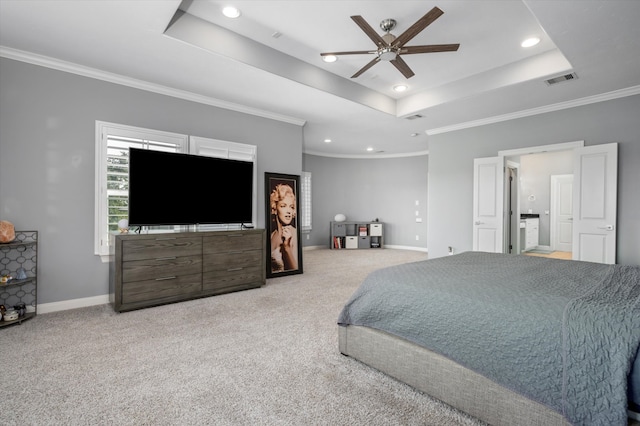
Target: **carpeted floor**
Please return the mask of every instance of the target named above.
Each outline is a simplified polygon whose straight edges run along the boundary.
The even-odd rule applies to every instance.
[[[425,253],[402,250],[325,250],[304,251],[304,274],[272,279],[262,288],[119,314],[106,305],[40,315],[24,324],[0,328],[0,362],[4,389],[0,398],[0,424],[11,425],[477,425],[481,423],[338,352],[336,320],[343,304],[368,273],[378,268],[427,258]]]

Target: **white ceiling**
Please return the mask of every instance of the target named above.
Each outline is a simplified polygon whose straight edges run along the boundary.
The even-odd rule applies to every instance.
[[[303,152],[342,157],[375,157],[426,153],[430,134],[621,96],[640,93],[640,1],[544,0],[339,1],[157,0],[0,0],[0,55],[208,103],[305,126]],[[397,36],[435,6],[443,10],[444,14],[405,45],[460,43],[459,51],[402,56],[416,75],[407,80],[390,64],[382,61],[354,80],[349,77],[371,60],[373,55],[340,56],[335,64],[322,63],[319,53],[330,51],[374,50],[375,45],[349,17],[360,14],[380,35],[379,21],[391,17],[399,23],[392,33]],[[544,80],[575,71],[579,79],[548,87]],[[221,7],[232,3],[243,12],[235,21],[221,16]],[[541,37],[541,43],[530,49],[520,48],[520,41],[529,36]],[[409,90],[399,95],[390,89],[397,83],[408,83]],[[418,113],[422,118],[407,120]]]

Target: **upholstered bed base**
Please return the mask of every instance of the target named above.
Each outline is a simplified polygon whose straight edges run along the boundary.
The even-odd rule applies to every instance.
[[[365,327],[351,326],[339,326],[339,349],[342,354],[349,356],[456,408],[492,425],[525,426],[543,425],[548,426],[569,425],[568,421],[558,413],[534,401],[528,399],[442,356],[408,341],[384,332]]]

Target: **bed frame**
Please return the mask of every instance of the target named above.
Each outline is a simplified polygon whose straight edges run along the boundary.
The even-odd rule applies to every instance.
[[[384,373],[491,425],[520,426],[566,426],[571,425],[563,416],[541,404],[514,392],[440,355],[406,340],[387,333],[366,327],[349,325],[339,327],[339,348],[340,352]]]

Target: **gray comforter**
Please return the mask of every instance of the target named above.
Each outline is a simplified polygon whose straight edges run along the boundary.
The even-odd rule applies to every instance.
[[[469,252],[453,256],[385,268],[370,274],[346,304],[338,319],[338,324],[367,326],[394,334],[439,353],[511,389],[560,412],[573,424],[627,425],[627,380],[640,343],[640,267],[635,267],[478,252]]]

